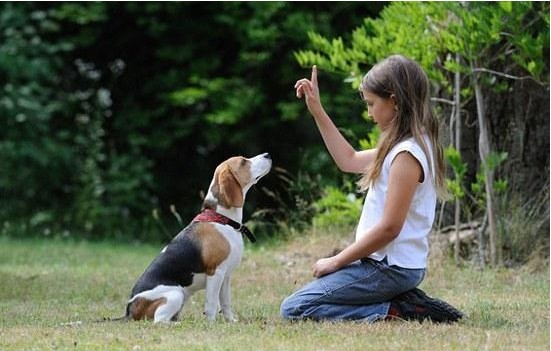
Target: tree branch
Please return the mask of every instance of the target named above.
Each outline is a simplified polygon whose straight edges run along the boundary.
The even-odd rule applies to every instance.
[[[434,102],[439,102],[448,104],[454,106],[455,104],[455,102],[451,100],[440,98],[435,97],[431,97],[430,100]]]
[[[515,76],[501,72],[485,68],[474,68],[471,72],[477,73],[479,72],[492,74],[510,79],[519,80],[532,80],[537,83],[543,86],[546,85],[533,77],[531,76],[523,76],[521,77]]]

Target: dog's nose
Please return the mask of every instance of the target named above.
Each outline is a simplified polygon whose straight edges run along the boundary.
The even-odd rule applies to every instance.
[[[264,158],[271,159],[271,157],[269,153],[265,153],[262,155]]]

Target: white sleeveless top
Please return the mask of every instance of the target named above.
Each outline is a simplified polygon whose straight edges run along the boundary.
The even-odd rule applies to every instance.
[[[374,181],[366,196],[356,233],[356,241],[366,234],[368,230],[382,219],[388,184],[390,168],[395,157],[401,152],[407,151],[418,160],[422,167],[424,175],[424,181],[418,185],[413,197],[403,226],[398,236],[384,247],[368,256],[378,261],[383,260],[386,256],[388,264],[413,269],[426,268],[428,252],[428,235],[434,222],[437,195],[434,183],[434,175],[430,169],[434,170],[434,165],[431,157],[431,168],[429,168],[427,157],[419,145],[412,137],[399,143],[392,148],[385,158],[379,178]],[[432,146],[429,139],[425,138],[429,154],[432,155]]]

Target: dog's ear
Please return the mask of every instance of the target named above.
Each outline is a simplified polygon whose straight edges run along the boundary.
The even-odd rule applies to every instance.
[[[226,166],[220,173],[218,177],[219,193],[219,197],[222,203],[226,208],[235,207],[243,207],[244,203],[243,193],[241,186],[232,172],[229,166]]]

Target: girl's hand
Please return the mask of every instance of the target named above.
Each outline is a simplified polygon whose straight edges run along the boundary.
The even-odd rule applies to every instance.
[[[301,79],[296,82],[294,87],[296,90],[296,94],[297,98],[302,98],[304,95],[306,104],[309,110],[314,116],[322,109],[317,79],[317,67],[314,65],[312,69],[311,79],[309,80],[306,78]]]
[[[334,272],[337,271],[340,267],[337,260],[336,256],[331,257],[319,259],[312,267],[313,271],[313,276],[317,278]]]

